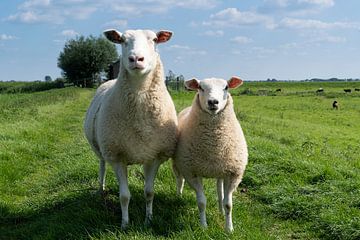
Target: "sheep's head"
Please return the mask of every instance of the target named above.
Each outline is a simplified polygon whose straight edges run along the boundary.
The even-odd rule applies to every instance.
[[[172,37],[172,32],[168,31],[160,31],[156,33],[150,30],[128,30],[124,32],[126,33],[121,33],[113,29],[104,31],[104,34],[108,40],[114,43],[122,45],[122,53],[121,60],[127,72],[128,72],[132,75],[145,75],[152,71],[156,67],[158,54],[156,50],[156,44],[162,43],[167,41]]]
[[[241,85],[242,85],[243,81],[237,77],[233,77],[227,81],[223,79],[215,78],[211,78],[205,79],[200,81],[194,78],[185,82],[186,87],[189,89],[198,91],[200,107],[205,111],[211,114],[216,114],[225,108],[228,98],[228,89],[236,88]]]

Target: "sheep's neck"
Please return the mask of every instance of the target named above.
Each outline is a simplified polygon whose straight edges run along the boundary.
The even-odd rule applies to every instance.
[[[117,83],[118,87],[122,88],[126,88],[133,92],[138,92],[138,93],[151,91],[151,90],[156,88],[156,87],[160,82],[164,80],[163,77],[163,69],[161,61],[159,57],[158,56],[156,67],[151,71],[149,73],[142,76],[133,76],[126,71],[124,66],[121,64],[120,74],[119,75]]]

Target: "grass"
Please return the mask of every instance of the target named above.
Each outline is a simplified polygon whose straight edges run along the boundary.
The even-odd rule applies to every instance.
[[[186,186],[183,197],[176,196],[175,184],[169,161],[161,166],[155,183],[154,222],[151,228],[144,228],[145,205],[143,194],[143,178],[141,166],[129,166],[129,179],[132,196],[130,204],[130,228],[125,232],[120,230],[121,214],[117,184],[112,170],[107,173],[107,194],[102,198],[97,192],[98,186],[97,179],[98,163],[83,135],[82,124],[85,112],[93,95],[93,90],[73,88],[59,89],[29,94],[0,94],[0,239],[204,239],[360,239],[360,134],[360,95],[356,92],[347,95],[341,91],[349,86],[336,83],[325,86],[325,94],[303,93],[321,87],[312,83],[288,83],[280,87],[271,83],[248,83],[234,92],[235,110],[246,135],[249,148],[249,163],[243,181],[234,196],[234,209],[233,216],[235,231],[231,236],[223,232],[224,218],[218,213],[214,180],[205,180],[205,187],[208,200],[207,213],[209,228],[205,230],[199,226],[198,215],[194,192]],[[236,95],[249,86],[253,89],[283,89],[277,96]],[[178,111],[192,103],[193,93],[172,93]],[[331,110],[331,104],[335,98],[340,104],[340,110]]]
[[[56,81],[47,82],[43,82],[39,81],[35,82],[4,82],[0,81],[0,94],[5,93],[14,93],[12,94],[21,93],[30,93],[35,92],[44,91],[56,88],[64,88],[65,86],[64,81],[62,80],[54,80]]]

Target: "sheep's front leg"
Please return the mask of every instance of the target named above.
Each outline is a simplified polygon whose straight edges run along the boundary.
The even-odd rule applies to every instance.
[[[217,179],[217,189],[218,201],[218,205],[220,213],[224,215],[224,209],[223,204],[224,192],[223,179]]]
[[[232,232],[233,231],[232,212],[233,203],[232,202],[232,196],[234,191],[240,182],[242,178],[238,177],[237,178],[233,177],[235,178],[225,178],[224,183],[224,198],[223,203],[225,210],[225,228],[228,232]]]
[[[154,188],[154,183],[156,174],[161,163],[160,161],[155,161],[151,163],[144,164],[143,168],[144,168],[145,183],[144,192],[146,203],[146,212],[145,225],[150,225],[152,218],[153,212],[153,208]]]
[[[195,178],[191,178],[187,179],[187,180],[189,184],[196,192],[197,201],[200,217],[200,222],[203,227],[207,227],[206,214],[206,199],[203,188],[202,179],[203,178],[197,177],[193,177]]]
[[[121,225],[122,229],[126,229],[128,225],[129,221],[128,206],[129,206],[130,198],[130,192],[128,186],[127,165],[122,163],[117,162],[117,163],[112,164],[119,184],[119,192],[120,200],[122,215],[122,223]]]

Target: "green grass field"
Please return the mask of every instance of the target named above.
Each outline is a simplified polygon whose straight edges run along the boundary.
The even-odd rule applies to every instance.
[[[107,193],[103,198],[97,193],[98,185],[97,180],[98,162],[83,135],[82,124],[86,110],[95,90],[72,88],[58,89],[29,94],[0,94],[0,239],[217,239],[360,239],[360,92],[345,94],[343,88],[360,88],[360,82],[343,83],[247,83],[234,93],[235,110],[243,128],[249,147],[249,163],[242,183],[234,195],[234,208],[233,217],[235,232],[230,235],[223,231],[224,218],[218,213],[214,180],[205,180],[206,195],[208,200],[207,213],[209,227],[205,230],[200,227],[194,191],[186,186],[183,197],[177,197],[174,179],[169,162],[161,166],[155,184],[154,219],[152,228],[144,228],[145,206],[143,195],[143,174],[140,166],[129,166],[129,181],[132,198],[130,204],[130,227],[126,232],[120,231],[121,215],[117,183],[111,169],[107,175]],[[193,93],[172,93],[178,111],[192,103]],[[268,90],[268,96],[258,96],[254,94],[239,94],[248,88],[255,93],[259,90]],[[331,105],[335,98],[340,104],[340,110],[332,110]],[[321,86],[326,92],[317,95],[313,92]],[[278,88],[282,88],[281,92],[273,93]]]

